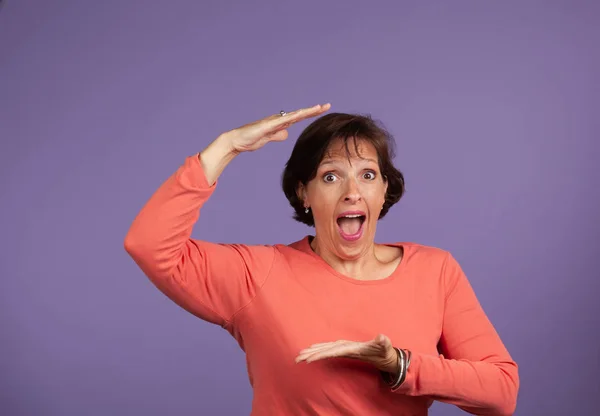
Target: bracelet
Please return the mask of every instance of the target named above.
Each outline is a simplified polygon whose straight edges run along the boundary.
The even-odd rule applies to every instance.
[[[393,347],[395,348],[397,354],[399,370],[398,375],[395,379],[392,379],[389,373],[381,372],[383,378],[386,383],[393,390],[394,390],[401,386],[404,382],[406,378],[412,355],[411,351],[408,351]]]

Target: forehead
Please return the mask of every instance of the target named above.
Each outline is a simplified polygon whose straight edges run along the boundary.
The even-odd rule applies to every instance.
[[[360,159],[362,160],[367,159],[378,160],[377,152],[374,146],[367,140],[359,138],[352,138],[345,139],[334,139],[329,145],[325,153],[321,163],[343,159],[344,161]]]

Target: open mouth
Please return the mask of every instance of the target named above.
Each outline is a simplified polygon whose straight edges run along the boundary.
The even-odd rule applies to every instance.
[[[366,219],[366,213],[358,211],[356,212],[347,212],[343,213],[337,217],[337,222],[340,233],[343,238],[349,241],[354,241],[361,237],[363,230],[363,226]]]

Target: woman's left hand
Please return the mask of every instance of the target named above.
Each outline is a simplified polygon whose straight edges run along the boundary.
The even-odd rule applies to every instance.
[[[380,334],[372,340],[365,342],[361,342],[341,340],[330,342],[315,344],[301,351],[296,359],[296,363],[304,361],[308,363],[318,360],[330,358],[346,358],[357,359],[372,364],[379,370],[393,374],[397,374],[399,370],[398,363],[397,353],[388,337],[384,335]]]

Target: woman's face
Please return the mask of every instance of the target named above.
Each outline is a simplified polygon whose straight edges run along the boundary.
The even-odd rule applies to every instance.
[[[299,191],[306,206],[311,208],[314,219],[318,246],[334,253],[342,259],[351,259],[359,257],[373,246],[377,222],[385,200],[387,185],[380,172],[376,150],[371,143],[358,139],[355,146],[354,140],[349,141],[347,150],[343,140],[333,141],[320,164],[315,178]]]

